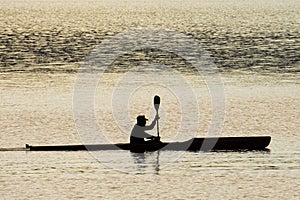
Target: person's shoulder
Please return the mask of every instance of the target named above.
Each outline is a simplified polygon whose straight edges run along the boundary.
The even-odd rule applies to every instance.
[[[133,127],[133,129],[138,129],[142,127],[137,124],[136,123]]]

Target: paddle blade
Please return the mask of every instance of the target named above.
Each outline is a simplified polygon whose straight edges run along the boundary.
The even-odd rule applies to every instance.
[[[160,97],[156,95],[154,98],[154,106],[157,111],[159,109],[160,101]]]

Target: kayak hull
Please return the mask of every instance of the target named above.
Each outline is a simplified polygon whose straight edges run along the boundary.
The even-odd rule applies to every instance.
[[[177,151],[194,151],[229,150],[233,151],[236,150],[265,150],[269,144],[271,140],[271,136],[254,136],[250,137],[224,137],[196,138],[183,142],[172,142],[168,143],[166,142],[138,144],[134,145],[128,143],[108,144],[98,144],[76,145],[68,145],[34,146],[26,144],[26,150],[33,151],[86,151],[84,150],[93,151],[118,150],[128,150],[134,152],[142,152],[162,150]]]

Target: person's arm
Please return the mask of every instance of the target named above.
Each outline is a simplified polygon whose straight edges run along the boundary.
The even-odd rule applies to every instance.
[[[146,139],[150,139],[154,137],[154,136],[151,135],[145,132],[144,131],[144,135]]]
[[[135,125],[131,133],[131,136],[139,138],[149,138],[153,137],[153,136],[145,132],[145,127],[140,127],[142,126]]]
[[[155,127],[156,123],[156,122],[159,118],[159,117],[157,114],[154,119],[150,125],[149,126],[145,126],[144,129],[147,130],[151,130]]]

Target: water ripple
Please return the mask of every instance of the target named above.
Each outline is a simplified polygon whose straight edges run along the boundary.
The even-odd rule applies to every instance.
[[[92,49],[104,39],[117,33],[139,27],[154,27],[164,29],[170,29],[182,32],[195,38],[210,54],[221,71],[244,70],[248,71],[296,73],[300,71],[299,64],[300,60],[299,15],[299,5],[292,0],[281,5],[261,3],[257,5],[253,3],[231,1],[206,3],[202,1],[191,0],[185,5],[180,5],[176,2],[163,3],[154,1],[146,4],[134,1],[127,5],[107,2],[90,4],[82,2],[70,5],[68,1],[54,1],[50,4],[38,1],[32,4],[27,1],[17,2],[4,2],[0,13],[0,71],[29,71],[52,72],[58,71],[69,72],[76,72],[78,66]]]

